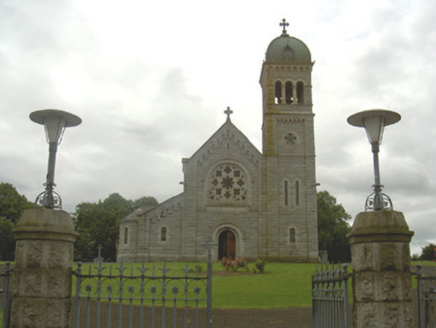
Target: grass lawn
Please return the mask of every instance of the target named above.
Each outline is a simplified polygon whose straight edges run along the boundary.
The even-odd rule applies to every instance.
[[[436,261],[411,261],[412,271],[414,271],[415,270],[417,265],[420,264],[423,266],[427,266],[436,267]]]
[[[311,307],[311,277],[318,265],[314,264],[275,263],[271,263],[266,265],[266,273],[246,276],[213,276],[213,308],[277,308],[300,307]],[[416,272],[416,265],[420,263],[424,266],[436,267],[436,262],[428,261],[411,261],[411,271]],[[352,302],[351,283],[351,279],[349,279],[349,301]],[[214,270],[222,270],[222,268],[217,262],[214,266]],[[416,279],[412,277],[413,288],[416,288]],[[350,264],[347,272],[351,272]]]
[[[260,274],[226,276],[214,275],[212,287],[213,295],[212,301],[214,308],[277,308],[300,307],[311,307],[311,277],[316,268],[316,264],[275,263],[271,263],[266,265],[266,273]],[[221,264],[215,264],[217,270],[222,270]]]

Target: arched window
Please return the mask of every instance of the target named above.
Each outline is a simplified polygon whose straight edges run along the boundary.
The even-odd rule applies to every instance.
[[[288,206],[289,200],[289,191],[288,182],[286,179],[284,182],[284,205],[287,206]]]
[[[215,202],[223,201],[226,202],[242,202],[246,200],[247,194],[246,184],[247,180],[244,172],[238,165],[232,164],[222,164],[217,166],[212,170],[209,182],[209,200]]]
[[[295,204],[297,207],[300,203],[300,184],[298,180],[296,181],[295,182]]]
[[[124,239],[123,243],[126,244],[128,244],[128,227],[125,227],[124,230]]]
[[[295,228],[290,228],[289,233],[289,239],[290,243],[294,243],[296,242],[295,235]]]
[[[275,104],[281,104],[282,102],[282,83],[279,81],[278,80],[275,84]]]
[[[304,83],[300,81],[300,82],[297,83],[297,99],[299,104],[303,104],[304,102]]]
[[[293,102],[293,86],[292,82],[286,82],[285,87],[286,100],[286,104],[292,104]]]
[[[160,236],[160,240],[164,242],[165,241],[167,241],[167,229],[166,227],[162,227],[161,230]]]

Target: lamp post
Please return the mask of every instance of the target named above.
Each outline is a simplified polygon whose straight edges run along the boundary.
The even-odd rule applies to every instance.
[[[57,147],[61,143],[63,134],[66,127],[73,127],[81,124],[82,120],[78,116],[64,111],[53,109],[46,109],[32,112],[29,117],[33,122],[44,125],[45,129],[47,142],[49,143],[49,156],[47,174],[45,186],[45,191],[38,196],[35,202],[38,205],[51,209],[55,208],[60,210],[62,206],[61,198],[57,193],[53,191],[55,185],[54,181],[54,177],[56,157]]]
[[[350,125],[358,127],[364,127],[366,131],[368,139],[372,149],[373,154],[374,176],[374,192],[368,196],[365,206],[365,210],[374,210],[376,211],[384,209],[392,209],[393,207],[389,196],[382,193],[383,186],[380,179],[379,157],[378,156],[380,145],[382,140],[384,127],[396,123],[402,118],[398,113],[391,111],[378,109],[359,112],[348,117],[347,121]]]

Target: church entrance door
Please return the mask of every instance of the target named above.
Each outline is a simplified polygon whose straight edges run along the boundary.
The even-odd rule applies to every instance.
[[[218,260],[222,260],[223,257],[227,258],[235,259],[236,257],[236,238],[234,233],[229,230],[224,230],[226,231],[221,232],[219,236]]]

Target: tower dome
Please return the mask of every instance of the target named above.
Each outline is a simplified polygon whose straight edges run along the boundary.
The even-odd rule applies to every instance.
[[[311,64],[311,54],[309,48],[300,40],[294,37],[289,36],[285,28],[289,24],[284,21],[281,25],[283,26],[283,30],[282,35],[274,39],[269,45],[266,52],[266,56],[265,61],[269,63],[286,64]]]

